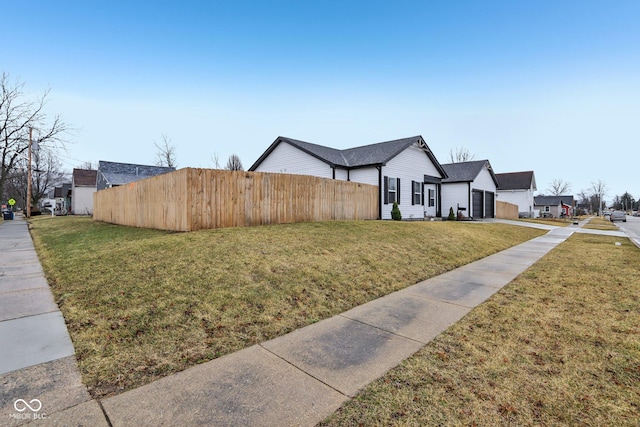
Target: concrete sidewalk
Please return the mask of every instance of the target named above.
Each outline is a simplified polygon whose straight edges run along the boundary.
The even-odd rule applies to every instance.
[[[23,294],[31,290],[0,276],[0,305],[13,298],[16,306],[33,306],[32,301],[40,298],[44,313],[32,313],[18,307],[10,309],[17,313],[2,321],[1,342],[17,342],[16,326],[4,322],[21,321],[26,334],[32,334],[44,327],[54,328],[45,336],[53,337],[60,350],[51,361],[35,359],[26,368],[14,361],[25,359],[22,354],[31,352],[25,343],[0,352],[0,364],[7,373],[0,373],[1,394],[0,425],[14,425],[23,421],[8,416],[17,413],[13,405],[16,399],[39,399],[46,410],[46,419],[33,422],[42,425],[148,426],[199,425],[257,425],[261,426],[314,425],[332,413],[364,387],[410,356],[508,283],[580,228],[537,226],[551,231],[545,235],[288,334],[169,376],[142,387],[97,402],[91,401],[79,382],[68,335],[62,336],[59,312],[44,290],[46,283],[38,282],[38,298],[31,299]],[[28,284],[32,275],[42,277],[34,257],[19,258],[17,253],[10,263],[1,259],[0,274],[17,274]],[[32,251],[24,241],[30,238],[23,221],[0,226],[0,239],[13,235],[15,251]],[[69,384],[49,379],[51,364],[62,364],[67,368],[58,368]],[[38,390],[37,381],[48,381],[41,394]],[[55,400],[58,394],[70,394],[62,403]],[[41,353],[44,346],[38,340]]]
[[[73,347],[63,317],[54,300],[35,251],[27,225],[21,214],[16,214],[14,220],[6,221],[0,225],[0,425],[14,425],[55,412],[59,412],[90,400],[90,396],[83,385],[77,368]],[[21,399],[35,409],[41,406],[37,412],[24,407]]]

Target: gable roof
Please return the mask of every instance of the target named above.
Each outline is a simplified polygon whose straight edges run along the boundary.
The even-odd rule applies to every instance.
[[[98,171],[109,185],[122,185],[161,174],[175,171],[177,169],[173,167],[139,165],[128,163],[119,163],[100,160],[98,163]]]
[[[499,190],[526,190],[530,189],[537,190],[535,178],[533,171],[522,171],[524,172],[501,173],[496,175],[499,185]]]
[[[411,145],[418,143],[423,150],[444,178],[446,173],[431,151],[422,137],[418,136],[383,142],[341,150],[280,136],[271,145],[249,169],[249,171],[255,170],[271,153],[280,143],[285,142],[328,164],[332,167],[336,167],[349,169],[368,166],[373,166],[384,165]]]
[[[122,185],[146,178],[170,172],[175,171],[175,167],[164,167],[144,165],[121,163],[105,161],[99,161],[99,165],[98,170],[107,182],[112,185]]]
[[[70,183],[64,183],[59,187],[55,187],[54,190],[54,198],[64,198],[69,196],[71,191],[71,188],[72,184]]]
[[[96,185],[97,174],[97,170],[73,169],[73,186],[91,186],[95,187]]]
[[[498,186],[498,182],[489,161],[487,160],[478,160],[480,161],[475,161],[452,163],[442,165],[449,178],[443,179],[443,183],[470,182],[474,181],[482,170],[482,169],[486,167],[490,173],[495,185]]]
[[[557,196],[534,196],[534,205],[545,206],[557,206],[562,204],[572,206],[574,201],[573,195],[561,195]]]

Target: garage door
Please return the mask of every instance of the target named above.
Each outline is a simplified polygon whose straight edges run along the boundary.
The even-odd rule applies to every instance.
[[[492,192],[485,192],[485,218],[494,218],[495,216],[494,208],[495,204],[494,202],[495,198],[495,194]]]
[[[472,217],[475,218],[482,218],[484,217],[483,212],[483,191],[473,190],[473,196],[472,194],[473,202],[473,208]]]

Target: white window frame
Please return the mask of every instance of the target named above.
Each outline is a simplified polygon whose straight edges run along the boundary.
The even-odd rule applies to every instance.
[[[422,184],[421,182],[413,181],[413,194],[413,204],[416,205],[423,205],[422,194]]]
[[[397,178],[388,177],[387,192],[388,204],[392,204],[397,201]]]

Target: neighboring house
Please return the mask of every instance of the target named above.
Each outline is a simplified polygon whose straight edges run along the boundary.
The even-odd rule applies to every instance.
[[[396,200],[399,205],[403,219],[422,219],[426,217],[441,216],[441,182],[447,175],[421,136],[407,138],[341,150],[279,136],[251,167],[249,171],[299,174],[364,183],[379,186],[379,219],[390,219],[392,206]]]
[[[577,203],[576,208],[576,214],[579,215],[590,215],[593,213],[591,208],[591,204],[589,203]]]
[[[175,167],[163,167],[102,161],[99,161],[99,165],[97,173],[96,186],[98,191],[104,189],[127,184],[136,181],[158,175],[175,171]]]
[[[88,215],[93,214],[93,193],[98,190],[96,186],[97,176],[97,170],[74,169],[72,177],[71,208],[71,214]]]
[[[478,219],[495,217],[496,190],[498,182],[489,161],[485,160],[451,163],[442,165],[448,177],[442,180],[442,204],[448,215],[449,208],[453,208],[454,213],[461,212],[463,216]]]
[[[557,218],[567,216],[573,216],[574,212],[574,200],[573,195],[562,195],[560,196],[536,196],[534,199],[534,209],[540,212],[538,216],[544,217]]]
[[[502,173],[496,174],[498,182],[497,197],[500,202],[501,201],[513,204],[518,205],[519,217],[524,218],[530,218],[534,217],[534,192],[537,191],[535,176],[533,171],[526,171],[522,172]]]
[[[64,215],[68,214],[71,202],[71,194],[72,184],[68,183],[64,183],[59,187],[55,187],[54,190],[49,193],[49,199],[52,199],[53,202],[51,207],[49,207],[55,215]]]

